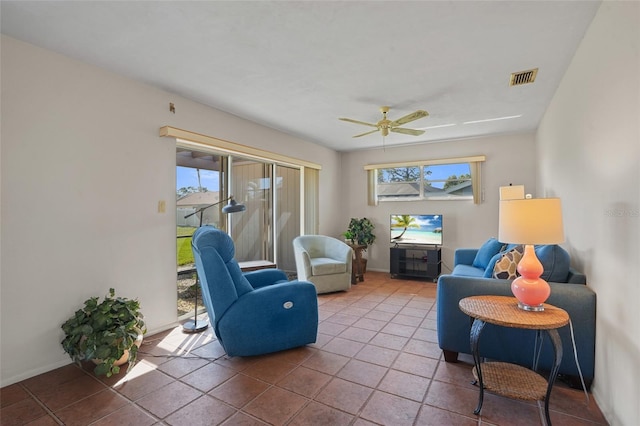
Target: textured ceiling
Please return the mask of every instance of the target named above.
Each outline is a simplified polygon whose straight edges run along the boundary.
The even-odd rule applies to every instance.
[[[351,138],[372,128],[337,120],[339,116],[374,123],[381,119],[379,106],[390,105],[389,119],[395,119],[422,108],[431,115],[402,127],[429,129],[420,137],[391,133],[384,141],[385,146],[410,144],[535,130],[599,5],[600,1],[388,1],[194,2],[186,1],[50,2],[1,1],[1,33],[110,70],[290,134],[341,151],[380,147],[384,144],[380,133]],[[509,88],[510,73],[539,67],[536,83]],[[517,118],[466,124],[466,122],[512,116]]]

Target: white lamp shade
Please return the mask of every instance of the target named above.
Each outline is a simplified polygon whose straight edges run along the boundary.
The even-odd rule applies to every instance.
[[[561,202],[559,198],[543,198],[539,199],[527,199],[505,200],[500,201],[499,218],[499,241],[506,243],[538,245],[536,244],[556,244],[564,242],[564,237]]]

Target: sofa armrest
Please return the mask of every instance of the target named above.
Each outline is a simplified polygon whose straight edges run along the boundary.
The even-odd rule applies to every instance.
[[[461,248],[455,250],[454,255],[454,267],[459,264],[472,265],[479,249],[467,248]]]
[[[492,295],[511,296],[510,285],[509,281],[480,278],[449,275],[441,275],[438,280],[437,287],[437,330],[439,345],[441,349],[454,352],[470,353],[470,347],[469,336],[471,323],[470,318],[459,309],[459,302],[462,298],[478,295]]]
[[[567,283],[578,284],[585,284],[586,286],[586,275],[577,271],[574,269],[570,267],[569,272],[567,278]]]

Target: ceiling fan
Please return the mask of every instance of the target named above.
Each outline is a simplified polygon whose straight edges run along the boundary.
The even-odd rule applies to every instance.
[[[380,131],[383,136],[388,136],[389,132],[399,133],[417,136],[423,134],[424,130],[409,129],[400,127],[402,125],[427,116],[429,115],[427,111],[419,110],[416,111],[393,121],[387,119],[387,113],[391,108],[388,106],[383,106],[379,108],[383,115],[383,119],[374,124],[347,118],[339,118],[340,120],[373,127],[377,129],[353,136],[354,138],[363,136]]]

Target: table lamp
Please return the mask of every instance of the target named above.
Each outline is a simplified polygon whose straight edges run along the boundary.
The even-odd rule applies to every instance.
[[[534,245],[541,244],[558,244],[564,241],[561,201],[557,198],[543,198],[539,199],[526,198],[524,199],[500,200],[499,219],[499,242],[521,244],[525,245],[524,253],[517,267],[520,276],[513,281],[511,285],[512,292],[518,301],[518,308],[529,311],[544,311],[543,303],[550,296],[550,288],[548,283],[540,277],[544,270],[542,265],[535,254]]]

